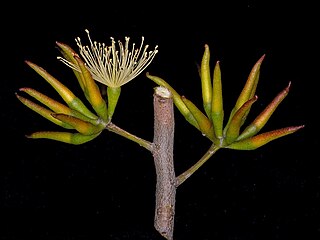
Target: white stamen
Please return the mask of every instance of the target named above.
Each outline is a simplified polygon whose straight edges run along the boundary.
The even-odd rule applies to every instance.
[[[79,37],[76,38],[76,42],[79,48],[81,56],[92,75],[93,79],[101,83],[110,87],[120,87],[136,77],[151,63],[158,51],[156,46],[153,51],[147,52],[148,45],[143,46],[144,42],[144,38],[142,35],[142,40],[139,48],[135,49],[135,43],[133,43],[131,51],[129,51],[129,37],[125,37],[125,44],[123,45],[121,41],[118,40],[119,50],[117,50],[114,38],[111,37],[111,46],[107,46],[103,43],[92,41],[88,30],[86,29],[90,45],[83,45]],[[71,68],[75,70],[80,71],[78,66],[59,56],[58,59]]]

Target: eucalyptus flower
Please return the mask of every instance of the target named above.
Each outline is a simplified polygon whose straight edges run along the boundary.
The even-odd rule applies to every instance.
[[[90,36],[89,31],[86,29],[89,41],[89,45],[83,45],[79,36],[75,39],[79,48],[80,54],[84,61],[87,68],[91,74],[93,79],[107,86],[108,104],[108,111],[109,121],[112,117],[121,91],[121,86],[132,80],[136,77],[151,63],[158,51],[158,46],[156,45],[153,51],[148,51],[149,45],[144,45],[144,38],[142,35],[142,40],[139,47],[137,48],[134,42],[130,48],[129,45],[130,37],[125,37],[125,44],[118,40],[118,49],[116,45],[116,41],[111,36],[111,46],[109,46],[104,43],[93,41]],[[65,58],[61,57],[57,58],[76,71],[80,72],[80,68],[78,64],[70,59],[70,57]]]

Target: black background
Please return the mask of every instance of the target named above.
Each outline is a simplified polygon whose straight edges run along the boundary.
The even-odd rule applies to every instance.
[[[219,59],[221,67],[225,113],[229,113],[254,63],[265,53],[257,94],[259,98],[250,112],[251,120],[291,81],[290,93],[274,113],[263,131],[289,126],[305,125],[304,129],[268,144],[254,151],[219,150],[202,168],[177,189],[176,215],[174,236],[176,240],[205,239],[251,240],[255,239],[319,239],[320,225],[319,201],[320,197],[320,173],[318,152],[317,126],[319,66],[316,33],[318,29],[315,7],[305,1],[298,4],[261,3],[246,1],[235,4],[228,2],[188,3],[142,2],[121,3],[97,2],[72,3],[67,1],[42,3],[22,3],[9,2],[6,7],[2,7],[1,62],[1,132],[0,191],[0,239],[82,240],[119,239],[163,239],[153,228],[155,181],[155,172],[151,154],[136,144],[107,131],[96,139],[84,145],[74,146],[47,140],[30,140],[24,136],[35,131],[57,129],[53,125],[21,104],[14,95],[21,87],[31,87],[58,99],[57,94],[44,80],[25,64],[23,60],[29,60],[41,66],[81,96],[75,79],[68,68],[55,58],[60,54],[55,47],[55,41],[63,42],[78,50],[74,38],[79,36],[83,41],[87,40],[85,29],[89,29],[92,39],[109,44],[109,38],[122,39],[129,35],[132,42],[139,43],[142,35],[151,48],[159,44],[159,52],[147,71],[165,79],[181,94],[201,106],[201,90],[196,64],[200,63],[205,44],[209,45],[211,52],[211,65]],[[123,87],[120,100],[113,122],[128,131],[152,142],[153,130],[153,116],[152,95],[155,84],[144,76],[146,71]],[[209,141],[185,121],[179,112],[175,111],[176,122],[175,137],[175,170],[178,175],[198,160],[210,145]]]

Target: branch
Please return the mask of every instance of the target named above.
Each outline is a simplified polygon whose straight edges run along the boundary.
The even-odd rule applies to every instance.
[[[152,143],[149,142],[134,135],[122,129],[111,122],[107,124],[106,129],[108,129],[110,131],[120,135],[132,141],[137,143],[141,146],[145,148],[151,152],[153,151]]]
[[[178,176],[176,180],[176,187],[177,187],[183,183],[186,180],[197,170],[216,152],[219,148],[219,147],[214,144],[212,144],[208,150],[202,157],[200,160],[187,170]]]
[[[173,155],[174,129],[174,120],[173,101],[172,96],[169,90],[163,87],[156,87],[154,95],[154,127],[153,154],[157,178],[156,187],[156,202],[155,211],[154,226],[159,233],[168,240],[172,240],[173,238],[175,208],[176,188],[176,179],[174,170]]]

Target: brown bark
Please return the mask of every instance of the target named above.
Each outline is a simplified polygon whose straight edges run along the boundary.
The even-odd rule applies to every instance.
[[[153,150],[153,154],[157,178],[156,187],[156,201],[154,222],[154,226],[159,233],[164,237],[169,240],[173,239],[176,190],[176,179],[174,170],[173,155],[174,129],[174,119],[173,102],[171,94],[166,88],[160,87],[156,87],[154,95],[154,129]]]

